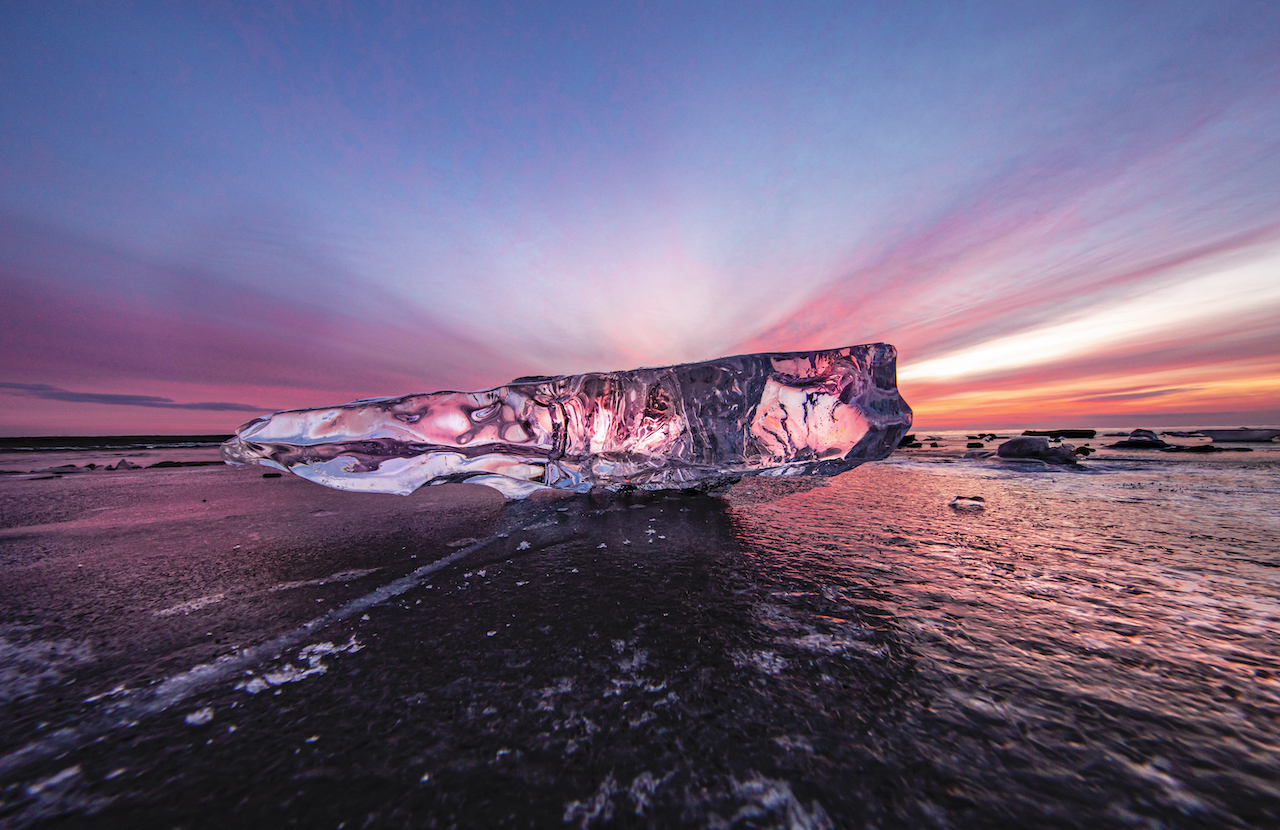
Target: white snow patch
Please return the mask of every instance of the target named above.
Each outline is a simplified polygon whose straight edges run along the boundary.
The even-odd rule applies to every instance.
[[[348,643],[337,647],[331,642],[322,642],[305,647],[298,654],[299,661],[306,661],[306,666],[296,666],[291,662],[259,676],[236,684],[235,688],[243,690],[251,694],[256,694],[269,688],[299,681],[314,675],[324,674],[327,670],[327,666],[321,659],[325,657],[343,653],[356,653],[364,647],[352,635]]]

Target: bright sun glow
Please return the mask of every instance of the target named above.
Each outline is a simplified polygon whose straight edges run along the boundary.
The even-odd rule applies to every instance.
[[[1241,316],[1256,314],[1273,306],[1280,314],[1280,252],[1273,250],[1246,264],[1237,264],[1191,277],[1149,295],[1134,293],[1064,321],[999,338],[936,358],[905,365],[899,372],[900,381],[939,380],[996,373],[1101,352],[1124,343],[1178,332],[1184,336],[1189,329],[1220,327]]]

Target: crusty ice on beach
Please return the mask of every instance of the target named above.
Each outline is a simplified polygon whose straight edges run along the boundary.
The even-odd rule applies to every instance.
[[[517,379],[508,385],[477,392],[442,392],[358,401],[344,406],[282,412],[244,424],[221,450],[229,464],[262,464],[291,472],[318,483],[344,490],[407,494],[424,485],[456,481],[484,484],[517,499],[543,487],[583,492],[592,488],[657,490],[717,487],[747,475],[834,475],[889,455],[911,425],[911,411],[896,389],[896,348],[880,343],[822,351],[741,355],[699,363],[607,373]]]

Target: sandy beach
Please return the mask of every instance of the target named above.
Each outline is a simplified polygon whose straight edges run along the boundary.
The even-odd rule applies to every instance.
[[[5,827],[436,826],[738,826],[742,827],[1265,826],[1279,815],[1280,706],[1280,531],[1256,488],[1277,485],[1276,463],[1261,452],[1174,468],[1134,453],[1084,472],[1012,470],[902,453],[828,481],[742,481],[721,498],[693,495],[543,498],[509,503],[485,487],[429,487],[409,497],[346,494],[252,468],[197,467],[0,478],[0,687],[5,729],[0,737],[1,821]],[[1222,476],[1252,476],[1252,494],[1219,492]],[[950,506],[956,495],[983,496],[979,511]]]

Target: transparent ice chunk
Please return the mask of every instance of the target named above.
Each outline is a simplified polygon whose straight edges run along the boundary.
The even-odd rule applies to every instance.
[[[887,457],[911,425],[912,413],[896,388],[896,348],[880,343],[824,351],[750,354],[675,366],[553,377],[521,378],[498,388],[469,393],[449,391],[364,400],[342,406],[281,412],[248,422],[221,449],[228,464],[264,464],[337,489],[407,495],[423,485],[468,481],[492,487],[515,499],[545,487],[584,492],[594,487],[647,490],[719,487],[747,475],[836,475],[862,463]]]

